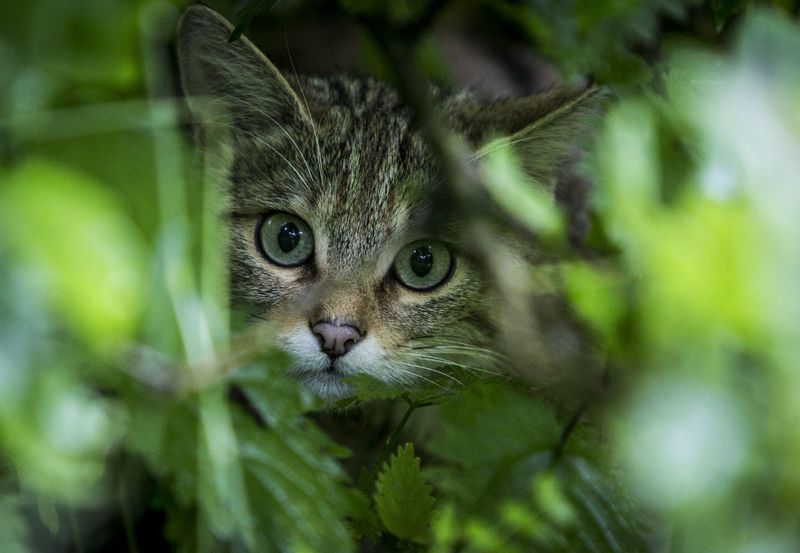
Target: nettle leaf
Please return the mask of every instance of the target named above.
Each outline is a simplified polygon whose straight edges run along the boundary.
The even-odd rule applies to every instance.
[[[436,482],[437,488],[465,511],[491,512],[504,493],[513,496],[516,490],[524,489],[531,475],[546,467],[561,432],[561,426],[549,408],[540,400],[530,396],[519,386],[508,382],[488,380],[476,383],[440,406],[441,428],[426,447],[443,464],[429,469],[429,474]]]
[[[414,455],[413,444],[409,443],[400,447],[383,469],[378,477],[374,498],[378,513],[383,523],[390,532],[399,538],[425,544],[429,538],[429,530],[433,507],[435,500],[432,494],[432,488],[423,480],[420,470],[420,459]]]
[[[431,451],[441,458],[464,465],[481,465],[550,449],[557,443],[562,428],[550,409],[540,400],[528,395],[517,385],[496,380],[477,381],[462,393],[441,405],[443,429],[431,444]]]
[[[465,370],[455,366],[442,366],[435,369],[439,372],[426,377],[426,380],[413,386],[390,384],[377,379],[368,375],[357,375],[346,378],[347,383],[352,387],[353,397],[340,401],[337,407],[345,407],[359,403],[377,400],[386,400],[404,397],[409,402],[422,405],[437,404],[445,398],[461,392],[463,386],[475,380],[475,375]]]
[[[241,416],[238,422],[244,470],[257,527],[266,530],[266,534],[276,541],[280,550],[337,551],[353,551],[354,547],[345,519],[352,512],[353,497],[345,487],[345,477],[337,463],[324,451],[327,438],[306,419],[301,419],[290,428],[266,429],[259,426],[249,417]]]
[[[363,538],[368,538],[377,542],[382,530],[381,520],[375,511],[373,503],[370,497],[359,489],[351,489],[351,510],[349,516],[349,525],[350,531],[354,539],[359,540]]]
[[[352,387],[353,396],[357,402],[364,402],[376,400],[384,400],[393,399],[401,396],[408,391],[407,387],[397,385],[393,385],[386,383],[368,375],[363,374],[345,378],[345,380]],[[339,406],[349,405],[352,401],[351,397],[342,401],[349,402]]]
[[[285,359],[271,354],[267,362],[250,364],[237,370],[232,376],[231,381],[239,387],[253,407],[267,424],[274,426],[280,426],[285,423],[290,422],[299,414],[321,408],[321,402],[312,394],[286,376]]]
[[[319,407],[319,401],[296,382],[286,376],[279,358],[270,358],[267,362],[249,366],[236,372],[232,380],[240,389],[262,421],[257,420],[251,412],[239,411],[235,419],[238,431],[245,478],[257,527],[266,531],[279,550],[308,551],[351,551],[355,548],[345,519],[357,517],[357,498],[346,486],[346,478],[335,458],[349,452],[333,442],[302,413]]]

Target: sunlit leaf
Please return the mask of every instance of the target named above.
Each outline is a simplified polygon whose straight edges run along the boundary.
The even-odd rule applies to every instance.
[[[47,162],[33,159],[0,178],[2,186],[0,197],[2,216],[1,225],[18,258],[28,264],[32,273],[47,282],[51,296],[68,322],[91,344],[100,348],[118,345],[136,331],[143,305],[147,261],[139,234],[113,196],[93,179]]]

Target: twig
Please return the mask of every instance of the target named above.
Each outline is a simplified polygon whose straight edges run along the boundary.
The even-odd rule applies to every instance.
[[[578,424],[583,417],[591,401],[591,398],[587,397],[581,403],[576,411],[570,419],[561,434],[558,442],[554,448],[550,463],[551,468],[557,464],[562,458],[568,442]]]

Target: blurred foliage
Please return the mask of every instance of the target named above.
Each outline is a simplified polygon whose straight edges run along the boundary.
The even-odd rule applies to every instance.
[[[265,335],[234,332],[228,311],[214,187],[198,176],[178,102],[167,49],[182,2],[40,0],[5,6],[0,26],[0,538],[3,551],[492,551],[632,551],[719,552],[790,551],[799,550],[800,463],[800,370],[800,70],[797,2],[618,0],[557,2],[522,0],[447,2],[342,0],[334,9],[355,21],[376,20],[418,42],[421,68],[440,67],[423,35],[442,10],[470,9],[489,15],[559,67],[567,79],[589,76],[619,92],[585,168],[595,178],[593,242],[614,254],[588,262],[573,259],[560,265],[565,289],[608,362],[609,384],[594,402],[564,415],[523,385],[508,379],[436,379],[418,390],[395,389],[354,378],[355,396],[337,406],[345,413],[368,413],[377,405],[399,410],[375,454],[359,456],[325,433],[311,414],[325,407],[284,374],[287,361]],[[499,151],[483,165],[491,195],[510,220],[537,232],[555,235],[565,232],[556,212],[525,186],[513,159]],[[257,15],[288,2],[214,3],[244,27]],[[429,432],[409,430],[407,422],[429,420]],[[344,470],[348,463],[362,468],[358,479]],[[312,9],[314,3],[296,2],[295,10]]]

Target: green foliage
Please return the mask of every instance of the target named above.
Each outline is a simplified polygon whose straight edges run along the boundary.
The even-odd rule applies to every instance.
[[[251,0],[246,2],[239,12],[235,27],[230,39],[231,41],[236,40],[241,36],[247,26],[257,13],[271,9],[277,2],[277,0]]]
[[[508,139],[499,139],[484,146],[485,157],[484,168],[486,175],[487,188],[492,197],[511,217],[530,228],[530,230],[546,239],[563,236],[564,223],[560,212],[552,200],[552,196],[538,185],[529,180],[519,166],[519,160],[515,159],[512,150],[506,147]]]
[[[3,231],[15,256],[43,279],[56,296],[54,300],[75,329],[93,346],[102,347],[117,345],[135,331],[143,309],[146,263],[142,240],[121,207],[103,188],[102,184],[65,168],[45,161],[32,159],[8,174],[0,182],[2,189],[0,203],[4,208],[0,214]]]
[[[240,417],[238,426],[241,430],[241,450],[249,489],[258,505],[254,512],[258,518],[257,528],[272,528],[269,534],[278,540],[279,549],[284,550],[291,546],[310,551],[317,551],[331,548],[337,551],[350,551],[354,547],[343,518],[352,511],[352,492],[344,488],[345,477],[332,454],[345,454],[342,448],[333,443],[308,420],[300,415],[311,407],[318,405],[307,392],[299,390],[295,383],[286,377],[284,367],[249,366],[234,376],[234,382],[241,387],[251,404],[268,427],[262,428],[250,417]]]
[[[569,76],[591,74],[601,82],[637,83],[647,78],[649,73],[644,60],[631,51],[631,44],[646,46],[655,42],[660,16],[680,18],[690,1],[652,0],[637,1],[597,0],[581,0],[574,2],[553,2],[537,0],[528,0],[523,2],[504,1],[496,3],[496,9],[505,15],[509,24],[521,26],[526,34],[540,47],[547,56],[557,61]]]
[[[589,404],[553,406],[536,389],[513,380],[481,379],[454,366],[412,391],[361,377],[352,378],[353,398],[327,406],[286,375],[287,358],[272,348],[271,332],[241,336],[229,320],[216,193],[193,166],[189,141],[178,131],[182,110],[162,93],[169,74],[152,44],[169,41],[178,8],[157,1],[73,3],[43,0],[7,6],[0,24],[0,543],[4,552],[98,548],[141,550],[151,537],[171,551],[290,551],[421,550],[437,552],[614,551],[797,551],[797,512],[800,507],[798,370],[800,335],[800,226],[798,186],[800,139],[800,31],[787,2],[772,2],[773,11],[757,11],[746,1],[680,2],[473,2],[471,8],[500,18],[570,76],[590,74],[619,92],[585,168],[597,183],[592,199],[595,236],[606,256],[558,264],[567,294],[608,367],[608,383]],[[543,237],[562,235],[563,222],[553,204],[531,189],[508,150],[500,147],[480,161],[490,198],[511,223]],[[460,14],[457,3],[342,1],[337,8],[356,21],[378,20],[409,33],[444,9]],[[375,435],[353,436],[378,446],[361,450],[322,431],[317,412],[335,407],[332,427],[348,417],[368,419],[382,409],[390,413]],[[710,15],[714,24],[701,33],[681,17],[689,7]],[[246,2],[236,29],[273,6],[269,1]],[[121,531],[108,544],[93,529],[99,521]],[[412,60],[434,44],[421,38]],[[661,40],[667,27],[678,40]]]
[[[413,444],[409,443],[400,447],[383,468],[377,480],[374,501],[381,520],[387,529],[399,538],[421,543],[428,542],[429,524],[433,506],[435,502],[431,486],[425,483],[420,471],[420,459],[414,455]]]
[[[3,544],[4,550],[10,553],[25,553],[27,550],[25,544],[27,540],[27,526],[23,517],[20,511],[20,501],[11,495],[4,495],[0,500],[0,540]]]
[[[441,406],[443,429],[431,444],[431,451],[438,456],[471,468],[496,468],[505,464],[502,459],[515,459],[553,447],[558,440],[559,426],[552,412],[543,402],[532,397],[517,385],[496,381],[475,381],[460,394]],[[515,420],[515,425],[506,422]]]

